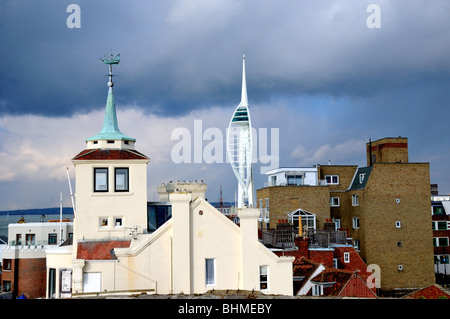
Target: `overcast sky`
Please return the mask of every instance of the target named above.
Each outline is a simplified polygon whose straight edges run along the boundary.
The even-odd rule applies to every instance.
[[[63,192],[65,206],[71,206],[66,171],[68,166],[74,188],[74,168],[70,160],[85,147],[85,139],[101,131],[107,92],[107,68],[98,58],[120,53],[121,62],[114,70],[116,104],[121,132],[138,139],[135,148],[151,158],[148,168],[149,200],[157,199],[156,186],[171,180],[204,180],[208,185],[207,200],[218,201],[221,184],[225,201],[234,201],[237,182],[228,163],[174,163],[171,152],[178,141],[171,139],[172,133],[181,128],[189,129],[194,144],[194,121],[201,120],[202,132],[215,127],[225,134],[230,119],[240,100],[241,88],[242,54],[246,57],[248,96],[253,127],[279,131],[279,166],[312,166],[316,164],[349,164],[366,166],[365,143],[379,138],[403,136],[408,138],[410,162],[430,162],[431,183],[438,183],[440,194],[450,194],[449,140],[450,66],[450,4],[448,0],[421,1],[307,0],[231,0],[125,1],[1,0],[0,9],[0,210],[53,207],[59,205],[59,195]],[[367,12],[369,4],[376,4],[380,10],[380,28],[369,28],[367,22],[373,11]],[[70,28],[66,21],[76,11],[66,10],[71,3],[80,7],[80,28]],[[254,167],[256,189],[263,187],[266,176],[260,173],[261,161],[259,157]],[[203,148],[212,142],[204,139]]]

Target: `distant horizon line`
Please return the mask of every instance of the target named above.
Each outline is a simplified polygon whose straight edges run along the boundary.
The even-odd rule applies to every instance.
[[[24,209],[4,210],[0,211],[0,215],[4,215],[8,214],[13,215],[34,215],[41,214],[46,211],[52,211],[51,214],[59,214],[60,207],[50,207],[46,208],[32,208]],[[68,213],[73,214],[73,208],[70,206],[63,206],[62,209],[64,214]],[[234,204],[234,202],[228,201],[223,201],[223,204],[226,205],[230,204]],[[211,202],[207,201],[211,204],[218,204],[221,202],[217,201]],[[156,202],[154,201],[149,201],[152,202]],[[55,211],[54,213],[52,212]]]

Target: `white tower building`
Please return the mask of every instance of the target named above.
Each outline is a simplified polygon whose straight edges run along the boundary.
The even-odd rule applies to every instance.
[[[251,120],[248,105],[245,66],[245,54],[243,60],[242,86],[241,101],[237,107],[231,119],[227,134],[227,153],[234,173],[238,181],[237,207],[241,208],[245,205],[252,207],[254,206],[252,164],[252,131]]]

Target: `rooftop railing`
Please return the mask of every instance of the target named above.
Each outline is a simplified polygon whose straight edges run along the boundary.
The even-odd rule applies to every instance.
[[[309,246],[313,248],[326,248],[332,245],[347,244],[347,231],[335,231],[321,230],[309,229],[304,232],[305,237],[309,238]],[[283,227],[285,228],[269,229],[262,232],[262,240],[265,245],[267,245],[278,248],[290,248],[295,246],[295,237],[297,236],[298,232],[291,227]]]
[[[312,247],[328,247],[332,244],[347,244],[347,231],[333,231],[321,230],[309,229],[305,231],[305,236],[309,238],[309,245]]]

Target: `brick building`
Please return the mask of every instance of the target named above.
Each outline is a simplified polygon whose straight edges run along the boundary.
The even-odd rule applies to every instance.
[[[431,197],[432,211],[432,225],[433,235],[434,257],[435,270],[438,283],[446,284],[450,283],[450,264],[449,260],[450,254],[450,247],[449,243],[450,233],[450,195],[434,195]]]
[[[402,137],[397,138],[384,138],[367,144],[366,152],[368,167],[359,167],[352,165],[317,165],[317,179],[315,185],[285,186],[270,186],[257,190],[258,203],[268,222],[267,226],[272,228],[276,220],[285,218],[296,209],[306,210],[316,217],[316,229],[321,229],[327,219],[331,218],[336,224],[338,229],[345,230],[366,263],[379,265],[381,273],[381,289],[385,291],[402,290],[427,286],[434,283],[432,235],[430,209],[430,171],[428,163],[409,163],[407,139]],[[302,220],[303,228],[306,223]]]
[[[22,295],[28,298],[38,298],[45,297],[46,293],[46,277],[47,273],[46,258],[46,250],[70,239],[73,233],[73,222],[66,220],[60,222],[54,221],[35,223],[22,222],[9,224],[8,229],[8,243],[3,250],[2,263],[2,276],[1,280],[3,292],[10,293],[13,299]]]

